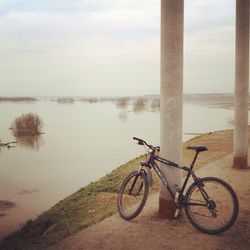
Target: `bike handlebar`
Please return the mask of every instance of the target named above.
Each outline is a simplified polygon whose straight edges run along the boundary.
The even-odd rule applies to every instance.
[[[160,147],[158,146],[154,147],[156,146],[150,145],[144,140],[136,137],[133,137],[134,140],[137,140],[139,145],[145,145],[152,150],[156,150],[160,151]]]

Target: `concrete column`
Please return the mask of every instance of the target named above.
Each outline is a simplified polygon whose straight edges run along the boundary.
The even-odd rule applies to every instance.
[[[161,156],[177,163],[181,163],[182,159],[182,121],[183,99],[183,37],[184,15],[184,0],[161,0],[161,91],[160,114],[160,136]],[[159,213],[161,217],[168,218],[173,218],[175,207],[169,193],[161,183],[159,202]],[[162,165],[161,168],[163,172],[167,177],[169,181],[169,186],[176,184],[180,185],[181,181],[181,174],[179,169]]]
[[[236,0],[236,62],[235,69],[236,67],[235,78],[235,107],[234,130],[234,168],[247,168],[248,140],[248,114],[249,76],[249,0]]]

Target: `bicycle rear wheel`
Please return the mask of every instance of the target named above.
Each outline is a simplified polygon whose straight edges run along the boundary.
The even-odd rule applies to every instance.
[[[223,232],[230,228],[234,224],[236,220],[238,215],[239,207],[238,199],[234,191],[231,186],[224,181],[218,178],[210,177],[200,179],[199,184],[193,183],[189,188],[186,195],[186,203],[185,210],[187,217],[192,225],[202,232],[209,234],[218,234]]]
[[[135,171],[131,173],[125,178],[118,195],[117,204],[118,211],[120,215],[123,219],[128,220],[132,219],[139,215],[145,204],[147,198],[148,192],[148,185],[146,175],[144,172],[139,173]]]

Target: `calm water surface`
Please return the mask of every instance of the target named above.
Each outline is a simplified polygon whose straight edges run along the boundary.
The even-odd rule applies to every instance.
[[[15,229],[29,218],[33,218],[53,205],[60,200],[92,181],[96,180],[121,164],[143,153],[143,149],[136,145],[132,140],[133,136],[144,138],[152,144],[159,144],[159,112],[148,111],[135,113],[132,106],[122,109],[117,108],[116,103],[108,102],[91,104],[79,102],[71,104],[61,104],[50,101],[40,101],[32,103],[0,103],[0,139],[5,142],[16,140],[9,129],[14,119],[22,114],[30,112],[38,114],[44,122],[44,134],[35,142],[20,142],[17,147],[10,150],[2,148],[0,154],[0,200],[6,200],[15,203],[16,207],[0,212],[0,238]],[[224,109],[210,109],[204,106],[185,104],[184,109],[184,141],[193,136],[185,133],[202,133],[229,128],[233,115],[233,111]]]

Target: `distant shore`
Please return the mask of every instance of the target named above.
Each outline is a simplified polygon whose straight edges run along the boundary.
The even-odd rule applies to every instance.
[[[153,95],[148,94],[148,95],[123,96],[60,96],[13,96],[0,96],[0,101],[25,101],[48,100],[73,100],[78,101],[76,100],[85,101],[93,100],[96,101],[106,101],[117,100],[123,98],[127,98],[133,100],[133,99],[137,99],[139,97],[147,99],[160,99],[160,95],[158,94],[151,94]],[[185,94],[184,92],[183,97],[184,102],[191,102],[195,101],[197,102],[220,103],[233,103],[234,101],[234,94],[232,93],[205,93]],[[250,101],[250,95],[249,97],[249,103]]]
[[[55,101],[59,103],[69,103],[73,104],[76,101],[93,104],[93,103],[104,102],[116,102],[118,106],[124,105],[125,100],[126,104],[132,102],[136,103],[137,100],[139,105],[139,109],[143,102],[144,106],[146,101],[151,101],[151,107],[154,111],[158,109],[159,111],[160,101],[160,95],[142,95],[140,96],[94,96],[90,97],[78,96],[61,96],[27,97],[0,97],[0,102],[25,102],[48,101]],[[199,94],[183,94],[183,99],[184,103],[204,105],[208,106],[210,108],[215,108],[234,109],[234,95],[231,93],[217,93],[211,94],[201,93]],[[248,109],[250,110],[250,96],[249,99]]]
[[[0,97],[0,102],[33,102],[38,100],[37,98],[31,97]]]

